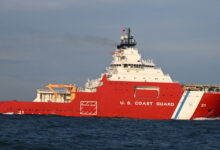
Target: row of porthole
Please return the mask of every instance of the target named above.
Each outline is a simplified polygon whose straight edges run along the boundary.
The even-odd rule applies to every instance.
[[[170,96],[174,96],[178,97],[180,95],[169,95]],[[168,96],[168,95],[164,95],[164,94],[160,96],[164,97]],[[159,96],[158,97],[159,99]]]
[[[136,64],[122,64],[124,65],[118,64],[113,64],[109,65],[112,67],[123,66],[125,68],[129,67],[128,66],[132,68],[141,68],[148,67],[152,68],[155,66],[150,65]]]
[[[124,83],[120,82],[122,83],[113,82],[109,82],[109,84],[114,84],[112,83],[117,84],[122,84],[120,85],[124,84],[128,84],[127,85],[130,83]],[[166,90],[174,89],[173,90],[178,89],[176,88],[166,88]],[[181,92],[182,91],[178,92],[181,93]]]
[[[145,83],[147,81],[145,77],[141,79],[145,80]],[[158,78],[154,78],[154,80],[158,80]],[[149,78],[147,79],[151,81],[151,78]],[[118,79],[121,79],[121,77],[118,77]],[[123,77],[123,79],[126,79],[126,77]],[[134,79],[137,79],[137,77],[134,77]],[[165,80],[163,77],[162,80]]]

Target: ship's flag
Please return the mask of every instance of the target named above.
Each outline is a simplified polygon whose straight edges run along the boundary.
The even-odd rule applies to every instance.
[[[110,52],[111,55],[114,55],[116,53],[114,52]]]
[[[110,52],[111,55],[114,55],[122,52],[123,51],[119,50],[115,52]]]
[[[124,33],[125,31],[125,29],[123,29],[119,31],[121,32],[119,33]]]

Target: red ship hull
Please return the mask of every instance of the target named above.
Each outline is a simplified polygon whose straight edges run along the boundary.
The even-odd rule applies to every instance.
[[[200,99],[199,96],[194,94],[198,99],[196,104],[194,101],[190,101],[190,96],[193,97],[193,91],[186,93],[181,87],[179,83],[167,83],[145,82],[138,82],[108,81],[105,74],[101,82],[103,82],[102,86],[97,87],[97,92],[77,92],[74,100],[70,103],[37,102],[32,102],[10,101],[0,102],[0,113],[7,114],[32,114],[49,115],[49,114],[66,116],[89,117],[95,116],[100,117],[125,117],[134,118],[157,119],[188,119],[218,117],[220,116],[220,93],[203,93]],[[143,87],[156,87],[158,94],[153,90],[143,90],[142,91]],[[142,87],[139,90],[138,87]],[[188,113],[188,108],[190,110]]]

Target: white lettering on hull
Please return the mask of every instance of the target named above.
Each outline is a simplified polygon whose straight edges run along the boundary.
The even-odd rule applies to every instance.
[[[175,103],[167,102],[157,102],[156,105],[159,106],[172,106],[173,108],[174,104]]]
[[[132,105],[132,103],[136,106],[153,106],[154,102],[150,101],[135,101],[134,103],[130,101],[120,101],[120,105]],[[175,104],[172,102],[157,102],[156,101],[155,106],[165,106],[166,108],[166,106],[170,107],[174,107]]]
[[[153,102],[145,102],[139,101],[135,101],[135,105],[140,105],[138,106],[142,105],[147,106],[152,106]]]

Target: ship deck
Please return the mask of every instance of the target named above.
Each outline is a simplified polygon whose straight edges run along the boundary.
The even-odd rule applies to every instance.
[[[205,84],[181,84],[181,86],[184,90],[199,91],[214,92],[220,92],[220,85]]]

